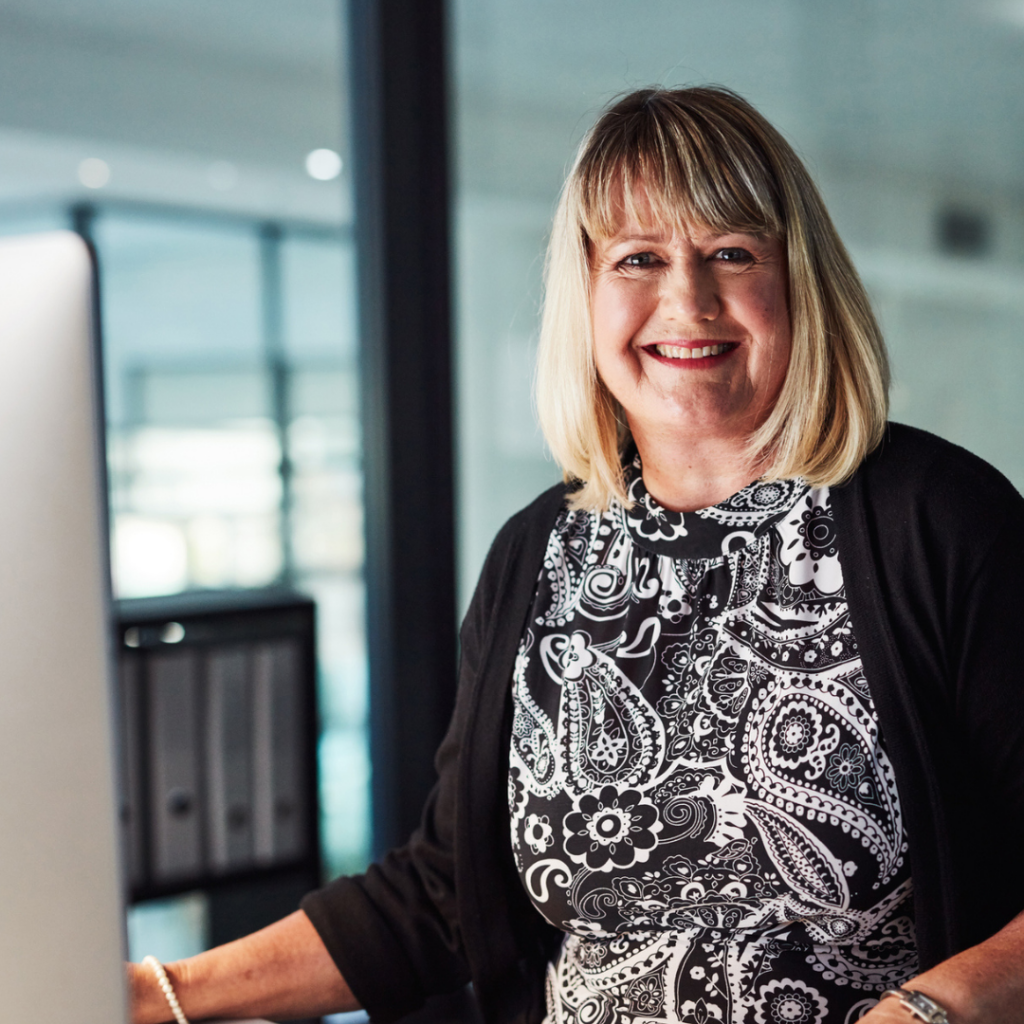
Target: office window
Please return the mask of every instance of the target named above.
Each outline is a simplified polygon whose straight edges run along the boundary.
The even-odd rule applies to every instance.
[[[315,597],[319,614],[322,740],[321,777],[326,865],[333,875],[362,866],[369,842],[365,651],[363,646],[362,521],[358,392],[351,236],[345,228],[120,208],[96,207],[91,227],[101,269],[114,589],[117,597],[144,597],[204,588],[225,589],[287,584]]]
[[[1024,21],[1019,4],[962,4],[958,0],[837,2],[652,0],[641,5],[596,0],[457,0],[453,5],[456,131],[457,305],[459,388],[461,595],[465,604],[490,540],[505,518],[558,477],[537,432],[529,395],[546,234],[560,185],[577,143],[604,104],[618,94],[648,85],[723,84],[746,96],[783,131],[809,165],[872,296],[895,364],[892,418],[929,429],[982,455],[1024,487],[1024,232],[1022,115],[1024,111]]]
[[[333,875],[362,869],[369,854],[370,832],[367,668],[364,637],[363,514],[353,247],[350,235],[339,238],[296,233],[287,235],[281,244],[283,352],[289,373],[287,442],[292,470],[289,515],[292,570],[296,587],[315,598],[321,623],[332,625],[319,631],[320,713],[324,728],[321,740],[321,796],[323,840],[328,871]]]
[[[193,590],[290,585],[315,597],[318,611],[321,797],[325,865],[330,875],[361,868],[369,850],[369,786],[362,566],[362,498],[346,104],[343,6],[332,0],[256,0],[127,2],[10,0],[0,12],[0,234],[75,227],[89,231],[98,254],[104,327],[114,582],[118,597],[139,597]],[[205,919],[201,898],[139,908],[129,930],[140,946],[165,942],[176,957],[202,945]]]
[[[224,226],[104,212],[97,217],[93,232],[101,267],[112,525],[113,579],[117,597],[136,597],[179,592],[186,589],[262,586],[276,581],[282,573],[280,450],[274,422],[261,312],[260,250],[257,232],[247,225]]]

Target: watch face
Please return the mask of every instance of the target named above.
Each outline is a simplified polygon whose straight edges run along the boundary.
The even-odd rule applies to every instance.
[[[931,1024],[948,1024],[948,1019],[945,1010],[936,1002],[924,994],[915,990],[893,990],[890,994],[896,995],[904,1005],[913,1012],[915,1016]]]

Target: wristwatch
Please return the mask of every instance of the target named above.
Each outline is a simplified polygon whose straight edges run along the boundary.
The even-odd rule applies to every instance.
[[[890,996],[898,998],[902,1005],[918,1018],[928,1024],[949,1024],[946,1010],[938,1003],[928,996],[918,991],[899,988],[887,990],[882,994],[881,999]]]

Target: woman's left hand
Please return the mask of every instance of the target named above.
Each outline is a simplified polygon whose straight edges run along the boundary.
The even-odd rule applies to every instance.
[[[949,1024],[1024,1024],[1024,914],[1023,912],[991,938],[954,956],[904,983],[903,988],[920,991],[938,1003],[947,1011]],[[887,997],[860,1019],[863,1024],[914,1024],[919,1019],[894,997]]]
[[[879,1002],[877,1006],[859,1019],[858,1024],[914,1024],[919,1019],[904,1007],[899,1000],[893,997],[887,997]],[[951,1018],[949,1024],[959,1024],[958,1020]],[[909,985],[905,987],[914,987]]]

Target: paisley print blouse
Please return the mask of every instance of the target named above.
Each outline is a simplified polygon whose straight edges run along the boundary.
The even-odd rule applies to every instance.
[[[548,977],[548,1024],[636,1024],[666,1020],[688,1024],[845,1024],[867,1013],[882,991],[913,976],[916,966],[910,874],[898,795],[850,623],[827,488],[812,488],[800,480],[752,484],[717,506],[686,514],[665,511],[646,493],[637,461],[630,470],[631,510],[616,505],[604,514],[563,511],[553,531],[514,672],[509,787],[512,843],[522,881],[539,912],[568,934]]]

